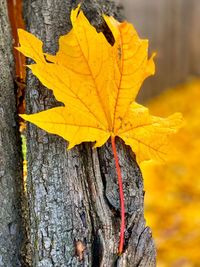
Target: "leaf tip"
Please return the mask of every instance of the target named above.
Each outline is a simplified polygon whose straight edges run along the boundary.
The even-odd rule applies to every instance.
[[[19,116],[20,117],[25,120],[27,119],[28,115],[26,114],[18,114]]]
[[[67,146],[67,150],[73,149],[72,148],[76,145],[74,144],[75,143],[69,142]]]
[[[146,69],[146,77],[150,76],[155,74],[155,64],[154,59],[156,56],[156,52],[153,52],[151,57],[150,58],[147,62]]]
[[[81,9],[81,3],[79,3],[75,9],[72,9],[70,18],[71,18],[72,25],[73,23],[77,18],[79,14],[81,11],[80,7]]]

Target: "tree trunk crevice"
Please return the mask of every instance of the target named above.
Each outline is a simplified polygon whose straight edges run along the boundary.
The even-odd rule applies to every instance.
[[[0,267],[21,267],[21,249],[24,231],[23,231],[22,208],[23,186],[21,144],[17,120],[16,97],[15,95],[16,91],[14,80],[15,77],[11,30],[8,15],[7,2],[3,0],[0,0],[0,201],[1,205],[0,214]]]

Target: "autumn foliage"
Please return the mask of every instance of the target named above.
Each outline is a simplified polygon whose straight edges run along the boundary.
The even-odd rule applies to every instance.
[[[23,118],[35,124],[46,131],[59,135],[69,141],[68,149],[85,141],[96,141],[95,147],[103,145],[110,136],[119,136],[129,145],[136,154],[138,160],[153,158],[165,157],[166,147],[168,136],[175,132],[181,123],[181,115],[177,113],[166,119],[149,115],[148,109],[135,102],[135,98],[144,79],[150,75],[154,74],[154,69],[153,56],[149,61],[147,58],[148,41],[140,39],[132,25],[126,22],[120,23],[111,17],[103,16],[115,39],[115,44],[111,46],[102,33],[97,33],[96,29],[92,27],[82,12],[78,8],[71,13],[72,29],[68,34],[61,37],[59,41],[59,50],[55,56],[43,53],[42,48],[42,42],[33,35],[23,30],[18,31],[21,46],[17,49],[25,55],[33,59],[37,63],[28,66],[46,87],[52,90],[57,100],[63,102],[65,106],[55,108],[32,115],[22,115]]]
[[[28,66],[32,71],[45,86],[52,90],[56,99],[65,105],[30,115],[20,115],[24,119],[51,133],[59,135],[69,142],[69,148],[86,141],[95,142],[95,147],[102,146],[111,137],[112,145],[116,163],[120,192],[121,214],[121,233],[119,249],[120,254],[123,250],[123,245],[125,225],[124,219],[125,215],[121,175],[114,141],[116,136],[122,138],[126,144],[130,146],[135,153],[138,161],[150,159],[165,159],[169,146],[168,142],[171,135],[177,132],[182,123],[182,116],[178,112],[166,118],[151,116],[147,108],[134,101],[143,82],[147,77],[154,74],[155,68],[153,60],[154,55],[148,60],[148,41],[140,39],[132,25],[126,22],[120,23],[113,18],[104,15],[103,17],[115,40],[114,45],[110,44],[102,33],[98,33],[95,28],[91,25],[79,7],[71,12],[72,30],[66,35],[59,38],[59,49],[56,55],[50,55],[42,51],[43,43],[33,35],[23,30],[18,30],[20,45],[17,49],[36,63]]]

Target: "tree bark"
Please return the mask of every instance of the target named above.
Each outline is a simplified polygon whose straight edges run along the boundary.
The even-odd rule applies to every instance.
[[[0,0],[0,201],[1,205],[0,214],[0,267],[17,267],[21,266],[20,261],[20,250],[22,239],[21,201],[22,185],[22,171],[21,144],[18,129],[16,111],[16,104],[14,92],[14,63],[12,51],[12,38],[8,18],[6,1]]]
[[[150,229],[145,225],[143,205],[144,192],[141,172],[130,150],[119,139],[117,144],[122,172],[126,205],[126,215],[127,229],[125,235],[125,252],[121,257],[117,256],[120,224],[120,213],[118,189],[115,167],[110,141],[100,149],[92,149],[92,143],[79,145],[69,151],[66,150],[67,143],[57,136],[49,134],[30,124],[27,131],[27,154],[28,166],[27,189],[29,201],[29,218],[30,222],[29,229],[32,261],[30,265],[34,267],[66,267],[70,266],[101,267],[119,266],[124,267],[132,266],[147,267],[155,266],[155,249]],[[75,5],[77,1],[54,0],[26,0],[24,4],[24,12],[27,29],[42,40],[46,51],[53,54],[58,48],[58,40],[59,36],[69,31],[71,27],[69,16],[71,10]],[[45,89],[33,75],[28,70],[27,77],[26,99],[27,113],[33,113],[59,105],[52,95],[51,91]],[[108,1],[88,1],[83,2],[82,7],[90,21],[100,30],[104,29],[101,15],[102,11],[107,14],[120,18],[120,9]]]

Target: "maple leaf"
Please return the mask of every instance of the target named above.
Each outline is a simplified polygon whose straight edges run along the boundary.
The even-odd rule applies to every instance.
[[[32,71],[45,86],[52,90],[57,100],[63,102],[64,107],[58,107],[30,115],[21,115],[21,117],[47,131],[61,136],[69,142],[69,148],[86,141],[96,142],[95,147],[102,146],[111,136],[111,140],[115,161],[119,185],[121,212],[121,225],[119,249],[119,255],[123,252],[125,221],[125,212],[122,179],[115,143],[115,137],[119,136],[129,145],[135,153],[138,161],[154,158],[165,158],[168,137],[177,131],[181,124],[181,115],[177,113],[165,119],[150,115],[147,108],[135,102],[136,97],[144,79],[155,72],[155,68],[153,60],[154,54],[148,60],[148,41],[140,39],[132,25],[126,22],[120,23],[113,18],[103,15],[104,19],[113,35],[115,42],[113,46],[108,42],[103,34],[97,32],[84,15],[79,6],[71,12],[72,31],[59,38],[59,49],[56,55],[45,54],[42,50],[42,42],[33,35],[21,29],[18,30],[20,45],[17,49],[26,56],[32,58],[36,63],[28,66]]]
[[[103,33],[98,33],[95,28],[91,25],[79,7],[71,12],[72,29],[69,33],[59,38],[59,49],[56,55],[49,55],[42,52],[42,42],[33,35],[21,29],[18,30],[20,45],[17,49],[22,52],[25,56],[32,58],[36,63],[28,66],[32,71],[47,88],[52,89],[57,100],[63,102],[65,106],[53,108],[36,114],[20,116],[26,120],[35,124],[41,128],[51,133],[59,135],[69,141],[69,148],[86,141],[96,141],[96,147],[103,145],[110,136],[119,136],[129,145],[136,154],[139,161],[146,159],[165,157],[167,140],[169,135],[176,132],[181,123],[181,115],[177,113],[165,119],[149,115],[148,109],[134,102],[142,83],[147,76],[154,74],[155,69],[153,60],[153,56],[148,60],[147,56],[148,44],[148,40],[141,40],[138,36],[133,26],[126,22],[120,23],[112,17],[103,16],[115,39],[115,43],[112,47],[106,39]]]

